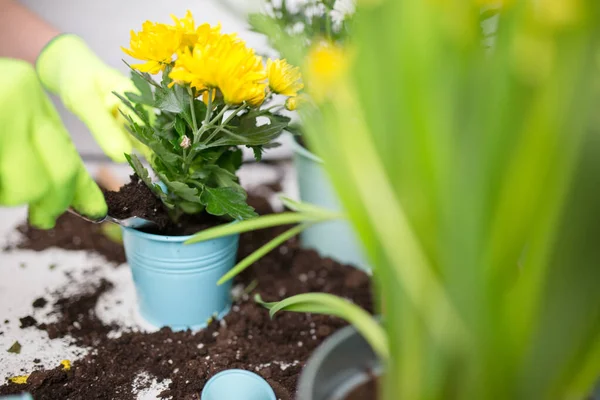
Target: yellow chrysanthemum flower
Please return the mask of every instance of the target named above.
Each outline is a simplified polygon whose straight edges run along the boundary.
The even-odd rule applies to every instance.
[[[297,95],[300,90],[304,87],[301,76],[300,69],[289,64],[285,59],[279,60],[273,60],[269,59],[267,62],[267,73],[270,89],[275,93],[276,93],[292,97]]]
[[[155,74],[165,69],[166,66],[172,62],[173,56],[180,47],[181,43],[181,34],[165,24],[157,23],[146,21],[142,26],[142,30],[138,32],[131,31],[130,49],[122,48],[125,53],[134,58],[140,60],[145,61],[145,63],[133,64],[132,67],[140,71]]]
[[[209,40],[205,43],[197,43],[192,50],[186,48],[180,53],[173,69],[169,76],[176,82],[188,84],[199,91],[218,88],[221,92],[226,103],[232,105],[236,105],[245,102],[253,106],[261,105],[266,95],[266,73],[260,57],[255,55],[253,50],[246,47],[244,42],[231,35],[220,35],[217,40]]]
[[[198,43],[204,44],[210,41],[217,40],[220,35],[221,26],[219,25],[212,27],[207,23],[202,24],[196,27],[192,13],[188,10],[184,18],[178,18],[174,15],[170,15],[175,24],[173,27],[181,36],[181,48],[187,47],[191,48]]]
[[[205,77],[194,73],[196,71],[201,71],[203,68],[203,60],[201,56],[201,51],[200,47],[196,47],[193,51],[187,48],[180,52],[173,68],[169,75],[173,82],[169,85],[170,87],[177,83],[178,84],[188,84],[199,92],[206,89]]]

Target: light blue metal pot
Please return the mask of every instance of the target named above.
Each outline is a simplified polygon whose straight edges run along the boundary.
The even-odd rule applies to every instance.
[[[201,400],[276,400],[276,396],[273,390],[267,382],[260,376],[252,372],[239,369],[229,369],[221,372],[212,377],[206,384],[201,395]]]
[[[206,326],[210,318],[220,319],[227,314],[231,306],[231,299],[230,295],[231,281],[220,286],[216,284],[219,278],[234,266],[238,245],[239,234],[187,245],[182,244],[191,236],[164,236],[145,233],[134,229],[123,228],[123,239],[127,261],[130,266],[137,294],[140,315],[149,323],[157,327],[168,326],[174,330],[199,329]]]
[[[316,250],[320,255],[332,258],[339,262],[353,265],[364,270],[369,269],[362,250],[362,246],[350,224],[345,221],[334,221],[315,225],[305,230],[300,236],[302,247]],[[340,204],[323,167],[323,161],[293,140],[294,160],[301,201],[313,204],[332,210],[341,210]]]

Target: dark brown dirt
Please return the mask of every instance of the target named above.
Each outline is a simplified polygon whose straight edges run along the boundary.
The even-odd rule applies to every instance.
[[[68,336],[72,337],[77,345],[88,346],[92,346],[106,338],[106,334],[117,327],[106,325],[98,319],[95,313],[95,306],[100,296],[106,292],[113,288],[113,284],[103,278],[99,283],[88,282],[83,284],[78,294],[68,297],[61,297],[56,300],[53,305],[54,313],[58,314],[58,321],[47,324],[40,324],[38,328],[46,331],[50,339],[58,338]]]
[[[16,248],[21,249],[27,249],[37,251],[42,251],[54,247],[69,250],[82,250],[101,255],[108,261],[118,265],[125,262],[125,254],[122,245],[111,240],[102,232],[101,225],[91,223],[69,213],[66,213],[59,217],[54,228],[49,230],[42,230],[34,228],[25,223],[22,224],[16,228],[22,235],[18,243],[7,246],[4,250],[9,251]]]
[[[24,317],[19,319],[20,323],[20,328],[22,329],[30,327],[35,326],[37,323],[36,319],[31,316],[26,316]]]
[[[259,294],[267,301],[275,301],[295,294],[314,291],[334,293],[352,300],[367,309],[372,310],[369,278],[362,272],[327,259],[320,258],[316,253],[299,248],[293,239],[259,261],[237,279],[236,284],[246,287],[248,293],[237,300],[231,312],[221,322],[215,322],[200,332],[172,332],[168,327],[154,333],[124,332],[119,338],[109,338],[108,333],[115,327],[105,326],[93,312],[99,296],[110,289],[111,284],[105,281],[91,287],[89,283],[81,294],[52,301],[59,318],[58,323],[40,326],[52,337],[71,336],[76,344],[89,346],[93,349],[88,355],[73,363],[71,371],[66,372],[60,368],[32,373],[25,385],[7,384],[0,387],[0,395],[31,391],[37,400],[54,399],[135,399],[132,387],[140,373],[145,373],[159,381],[172,380],[160,397],[187,400],[198,399],[207,379],[223,369],[240,368],[253,371],[263,376],[272,386],[280,400],[294,399],[297,380],[302,367],[314,349],[329,335],[346,324],[341,320],[326,316],[301,313],[281,313],[271,320],[267,311],[252,301],[254,294]],[[244,257],[286,228],[276,228],[241,235],[239,257]],[[253,198],[250,203],[262,214],[269,212],[270,208],[265,200]]]
[[[159,199],[154,194],[136,175],[131,175],[131,181],[122,187],[116,192],[105,190],[103,191],[108,207],[110,216],[121,219],[137,216],[155,222],[157,226],[143,231],[151,233],[169,236],[181,236],[190,235],[213,226],[226,222],[219,218],[204,212],[194,215],[184,215],[176,222],[172,221],[166,208]]]
[[[371,379],[354,389],[346,398],[346,400],[373,400],[377,399],[377,384],[378,384],[376,379]]]
[[[225,221],[217,217],[204,212],[194,215],[183,215],[177,223],[169,222],[165,227],[157,229],[141,229],[145,232],[169,236],[184,236],[191,235],[208,228],[225,223]]]
[[[42,297],[40,297],[33,302],[32,305],[35,308],[42,308],[48,303],[46,299]]]
[[[114,218],[123,219],[135,216],[155,222],[161,230],[169,224],[170,220],[167,210],[162,203],[144,183],[135,174],[130,177],[130,182],[123,186],[116,192],[103,189],[103,191],[108,208],[108,214]]]

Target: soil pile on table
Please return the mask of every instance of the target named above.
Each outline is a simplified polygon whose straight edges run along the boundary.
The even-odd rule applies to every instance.
[[[356,269],[319,257],[315,252],[299,249],[296,241],[292,240],[272,252],[250,268],[235,281],[242,290],[231,311],[222,321],[214,322],[207,328],[198,332],[172,332],[168,327],[154,333],[124,332],[117,338],[108,334],[112,327],[105,328],[94,312],[99,294],[111,289],[108,282],[74,298],[52,300],[60,319],[50,330],[48,326],[41,326],[54,336],[70,335],[77,344],[91,346],[93,350],[85,357],[74,362],[70,371],[64,371],[61,366],[51,370],[34,372],[24,385],[9,383],[0,387],[0,394],[10,394],[28,390],[37,400],[65,398],[74,399],[136,399],[137,391],[149,385],[150,380],[155,379],[169,385],[160,397],[187,400],[200,398],[200,394],[207,380],[216,373],[225,369],[238,368],[254,371],[262,376],[271,384],[280,400],[294,399],[299,373],[313,350],[328,336],[346,324],[342,320],[327,316],[283,312],[270,319],[267,311],[252,300],[257,293],[266,301],[274,301],[300,293],[311,292],[327,292],[343,296],[372,311],[369,277]],[[241,235],[238,258],[246,256],[286,228],[275,228]],[[266,199],[252,198],[250,203],[262,214],[270,212]]]
[[[135,216],[155,222],[160,229],[164,228],[169,224],[170,220],[166,209],[162,203],[137,175],[133,174],[130,178],[130,182],[123,186],[116,192],[102,189],[108,208],[108,214],[113,217],[119,219],[124,219]]]
[[[159,198],[134,174],[130,177],[131,181],[115,192],[113,191],[103,190],[108,209],[108,214],[115,218],[122,219],[129,218],[135,216],[146,219],[155,223],[155,227],[141,229],[145,232],[170,236],[182,236],[194,234],[200,231],[227,222],[222,219],[204,212],[193,215],[183,215],[177,222],[173,222],[170,217],[167,209]]]
[[[54,247],[69,250],[81,250],[100,255],[108,261],[118,265],[125,262],[125,253],[122,245],[108,238],[102,230],[102,225],[89,222],[69,213],[65,213],[57,219],[55,227],[49,230],[43,230],[32,227],[26,222],[18,226],[17,229],[21,236],[18,243],[6,246],[5,251],[9,251],[15,249],[25,249],[37,251],[42,251]]]
[[[93,346],[105,339],[107,334],[111,331],[118,328],[118,326],[104,324],[97,316],[95,312],[95,307],[101,295],[107,292],[113,288],[113,284],[105,279],[101,279],[98,283],[91,282],[82,284],[86,285],[76,294],[66,297],[59,297],[53,304],[54,313],[58,315],[57,322],[39,324],[37,328],[47,331],[49,339],[53,339],[68,336],[72,337],[75,343],[82,346]]]

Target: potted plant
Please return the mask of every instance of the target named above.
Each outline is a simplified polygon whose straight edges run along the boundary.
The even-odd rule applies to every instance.
[[[117,193],[106,193],[111,216],[116,213],[123,217],[130,215],[152,219],[158,223],[158,229],[148,230],[123,228],[123,239],[126,253],[136,287],[141,316],[153,325],[178,329],[202,327],[212,316],[221,317],[228,311],[231,303],[228,285],[216,286],[216,279],[233,266],[239,236],[232,235],[191,246],[182,246],[190,234],[204,227],[232,223],[257,216],[246,202],[247,195],[235,174],[242,164],[241,147],[250,147],[259,161],[265,149],[277,145],[273,142],[287,126],[290,119],[278,113],[284,107],[273,103],[274,96],[284,92],[286,97],[294,97],[302,87],[299,70],[282,60],[263,60],[236,35],[222,33],[219,26],[197,25],[189,11],[184,18],[173,17],[174,25],[145,21],[141,31],[131,33],[130,49],[123,49],[125,53],[142,62],[131,65],[132,77],[138,92],[119,96],[128,112],[123,112],[131,135],[140,143],[152,175],[135,153],[126,156],[137,176]],[[161,72],[162,79],[154,78]]]
[[[378,394],[364,397],[386,399],[583,399],[589,395],[600,374],[599,277],[600,250],[596,242],[600,212],[600,142],[593,112],[595,106],[600,5],[594,1],[566,2],[509,1],[499,11],[494,48],[484,48],[478,23],[482,13],[479,2],[402,2],[384,0],[364,3],[358,12],[351,54],[333,46],[320,46],[339,67],[334,74],[310,66],[316,59],[313,52],[304,75],[315,103],[300,109],[307,138],[322,157],[337,193],[371,260],[381,324],[346,300],[319,293],[302,294],[277,302],[263,302],[272,314],[282,310],[332,314],[347,319],[370,344],[374,353],[361,350],[362,361],[348,354],[345,342],[355,340],[347,331],[330,338],[307,365],[301,379],[299,400],[352,397],[354,371],[372,365],[375,353],[385,372],[378,381]],[[333,379],[345,374],[346,378],[327,388],[315,371]],[[346,371],[324,371],[324,365],[335,365]]]
[[[277,2],[269,0],[264,3],[265,14],[251,14],[249,20],[254,29],[267,35],[273,45],[281,49],[283,53],[293,53],[289,50],[277,45],[280,35],[264,24],[267,20],[275,22],[284,34],[295,40],[295,46],[306,46],[324,39],[338,43],[344,43],[348,39],[355,7],[354,0],[320,0],[308,2]],[[301,125],[294,124],[287,129],[295,135],[292,144],[294,154],[293,158],[300,198],[304,202],[317,205],[335,211],[342,209],[323,166],[323,160],[314,153],[304,138]],[[307,248],[316,249],[322,256],[331,257],[342,263],[348,263],[363,269],[369,269],[361,245],[351,227],[344,219],[318,224],[304,230],[300,236],[302,245]],[[297,99],[293,99],[291,109],[296,109]]]

